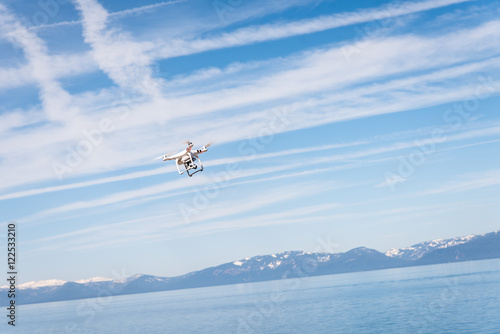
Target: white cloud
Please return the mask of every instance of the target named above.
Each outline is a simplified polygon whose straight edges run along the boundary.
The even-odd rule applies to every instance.
[[[45,114],[53,121],[65,121],[70,118],[75,116],[78,111],[71,107],[69,95],[56,80],[56,77],[52,71],[52,64],[46,44],[34,33],[28,30],[27,27],[21,24],[20,20],[10,13],[4,5],[0,4],[0,35],[15,45],[22,48],[27,61],[30,74],[36,82],[40,88],[40,95]]]
[[[215,186],[219,189],[227,187],[272,180],[290,176],[284,174],[277,176],[261,179],[255,177],[271,173],[279,172],[283,173],[288,170],[320,165],[327,166],[332,163],[349,162],[355,161],[355,164],[318,169],[313,171],[319,173],[345,169],[357,168],[371,162],[359,161],[359,159],[408,149],[421,147],[425,145],[432,147],[436,152],[447,148],[440,149],[437,145],[452,142],[500,135],[500,128],[497,124],[486,128],[466,131],[454,134],[447,134],[443,132],[439,139],[433,138],[427,138],[406,142],[398,142],[372,148],[340,154],[329,154],[325,156],[304,158],[293,164],[285,164],[274,167],[255,169],[241,169],[233,173],[229,181],[217,186],[215,178],[219,172],[211,173],[206,176],[189,181],[189,190],[183,191],[186,186],[186,180],[181,179],[139,189],[117,193],[89,201],[73,203],[40,212],[31,217],[24,218],[25,221],[38,220],[47,216],[59,215],[73,211],[125,203],[129,206],[163,198],[167,196],[179,195],[187,193],[195,193],[208,186]],[[161,174],[167,172],[162,168],[134,173],[87,182],[36,190],[4,195],[0,199],[6,199],[48,192],[72,189],[113,182],[128,180]],[[238,158],[217,160],[212,161],[211,165],[239,164],[249,160],[266,159],[273,159],[289,155],[311,153],[322,150],[326,151],[338,148],[355,146],[369,141],[361,141],[348,144],[338,144],[314,147],[262,154],[248,157],[244,156]],[[249,178],[254,177],[251,181],[235,182],[239,179]],[[302,175],[307,172],[303,171],[291,175]],[[176,173],[172,166],[169,171]],[[385,181],[377,186],[386,185]],[[245,165],[239,165],[240,169]]]
[[[207,39],[181,40],[162,40],[161,36],[154,41],[144,42],[134,42],[129,34],[105,27],[110,24],[108,18],[118,18],[150,11],[150,10],[185,2],[184,0],[162,2],[111,13],[106,12],[103,7],[93,0],[82,0],[77,2],[80,9],[85,11],[90,18],[79,21],[60,22],[43,26],[34,27],[30,29],[38,29],[50,27],[63,27],[69,25],[82,24],[85,30],[88,42],[96,48],[93,53],[94,57],[100,62],[100,68],[107,73],[118,83],[124,85],[129,82],[132,78],[114,68],[117,63],[127,67],[131,66],[129,59],[145,61],[149,66],[153,59],[161,59],[201,52],[210,50],[244,45],[322,31],[355,24],[362,23],[424,11],[470,1],[471,0],[448,0],[395,3],[359,12],[337,14],[287,23],[278,23],[244,28]],[[95,71],[97,67],[89,54],[60,56],[60,61],[56,58],[51,62],[59,65],[54,66],[57,77],[63,77]],[[17,87],[32,83],[27,67],[16,69],[0,69],[0,88]],[[277,3],[272,6],[256,6],[255,12],[243,9],[238,12],[246,14],[240,17],[236,16],[232,20],[211,24],[213,28],[247,19],[252,16],[258,16],[282,10],[288,7],[298,5],[292,1],[287,3]],[[136,68],[133,75],[139,75],[141,81],[145,80],[148,88],[155,85],[147,68]],[[69,61],[71,57],[75,57],[75,61]],[[302,0],[301,5],[306,5]]]
[[[220,221],[239,214],[256,210],[260,208],[272,206],[276,204],[294,199],[307,197],[313,194],[318,194],[325,190],[322,185],[294,184],[281,187],[275,189],[271,189],[265,193],[259,193],[252,195],[248,194],[236,201],[232,198],[224,201],[212,200],[208,197],[207,200],[213,202],[206,208],[200,210],[200,214],[189,215],[188,219],[185,223],[194,224],[198,224],[213,220]],[[188,201],[186,205],[195,210],[198,208]],[[297,192],[298,187],[301,191]]]
[[[53,192],[75,189],[116,182],[132,180],[140,178],[148,177],[170,173],[177,173],[177,169],[170,164],[169,165],[154,169],[115,176],[92,180],[92,181],[79,182],[62,185],[19,191],[0,195],[0,200],[5,200],[37,195]],[[327,145],[298,149],[294,149],[272,153],[245,155],[220,159],[209,160],[203,164],[207,167],[234,164],[238,164],[261,159],[272,159],[289,155],[301,154],[319,151],[325,151],[334,149],[361,145],[369,142],[362,141],[342,144]]]
[[[7,194],[3,195],[0,195],[0,200],[4,200],[30,196],[49,193],[52,192],[62,191],[81,188],[104,184],[113,182],[117,182],[152,176],[157,175],[164,174],[169,172],[173,172],[174,168],[165,169],[167,168],[163,167],[152,170],[138,172],[112,177],[103,178],[90,181],[73,183],[64,185],[54,186],[21,191]]]
[[[347,64],[340,48],[335,47],[292,56],[283,61],[284,65],[274,70],[270,67],[252,70],[259,74],[231,89],[220,89],[204,82],[197,86],[195,78],[191,77],[192,91],[187,96],[175,95],[149,102],[136,102],[130,105],[132,111],[127,119],[116,121],[116,130],[69,176],[76,177],[149,164],[151,157],[175,149],[178,138],[185,137],[184,124],[189,117],[190,134],[199,134],[199,142],[213,140],[222,143],[256,136],[271,123],[270,114],[279,106],[290,111],[288,124],[275,133],[387,113],[405,111],[460,100],[468,96],[473,96],[476,84],[469,82],[470,77],[481,70],[498,73],[498,60],[486,58],[497,54],[499,21],[493,21],[476,27],[434,37],[409,35],[371,40],[369,49],[364,50],[351,64]],[[2,138],[0,173],[5,176],[2,189],[56,179],[50,163],[65,160],[66,145],[74,146],[83,139],[82,130],[93,128],[104,117],[116,117],[116,108],[113,104],[113,99],[120,101],[120,94],[108,89],[105,93],[101,92],[70,99],[92,107],[92,112],[60,129],[52,125],[13,132]],[[144,52],[148,47],[107,26],[108,13],[93,1],[81,1],[86,23],[86,36],[100,57],[100,66],[115,77],[116,82],[128,88],[133,80],[127,76],[129,62],[137,58],[139,75],[150,76],[149,57]],[[112,60],[118,57],[118,51],[106,58],[104,46],[112,36],[119,36],[116,49],[122,51],[125,46],[139,46],[139,52],[114,66]],[[22,120],[18,113],[10,115],[11,119]],[[27,155],[31,158],[31,164],[22,163]],[[168,121],[163,129],[158,125],[162,121]],[[389,82],[391,74],[399,78]],[[219,81],[226,79],[224,73]],[[445,48],[451,53],[442,53]]]
[[[108,74],[110,78],[122,88],[134,93],[138,93],[142,95],[156,97],[160,97],[159,86],[159,82],[152,77],[151,60],[145,53],[153,48],[152,43],[134,41],[130,34],[115,28],[108,27],[108,21],[109,13],[95,0],[76,0],[77,7],[80,11],[83,18],[82,22],[85,42],[89,43],[92,48],[92,54],[101,70]]]
[[[202,52],[210,50],[239,46],[313,33],[356,24],[364,23],[377,20],[388,19],[404,15],[411,14],[460,3],[466,2],[471,0],[453,0],[431,1],[427,0],[418,2],[400,2],[396,4],[391,4],[378,8],[365,10],[352,13],[344,13],[336,14],[286,23],[277,23],[251,27],[242,28],[233,32],[225,33],[214,38],[198,39],[189,41],[181,40],[166,41],[164,46],[155,51],[163,58],[168,58]]]
[[[58,80],[69,77],[90,73],[96,71],[98,68],[95,62],[88,53],[77,54],[70,53],[62,55],[50,55],[50,65],[51,77]],[[37,79],[32,71],[32,68],[29,64],[13,68],[0,68],[0,90],[5,90],[27,86],[34,85],[38,83]],[[31,32],[35,37],[35,32]]]
[[[187,0],[176,0],[172,1],[167,1],[159,2],[154,4],[142,6],[111,13],[108,15],[112,17],[126,17],[131,15],[135,15],[157,9],[162,7],[171,6],[177,4],[183,3],[189,1]]]
[[[447,184],[427,190],[419,192],[414,194],[414,196],[424,196],[448,193],[454,193],[470,191],[484,188],[493,187],[500,185],[500,170],[489,170],[478,173],[474,173],[466,175],[463,175],[459,178]]]

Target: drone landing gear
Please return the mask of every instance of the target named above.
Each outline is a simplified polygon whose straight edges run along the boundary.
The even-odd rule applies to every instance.
[[[190,168],[186,169],[187,174],[191,177],[195,174],[199,172],[203,171],[203,166],[198,170],[194,172],[189,173],[191,172],[188,171],[193,169],[196,170],[197,168],[197,166],[195,165]]]
[[[197,171],[198,167],[195,163],[194,165],[194,161],[197,159],[190,156],[190,157],[191,158],[183,163],[184,167],[184,169],[185,170],[181,171],[178,163],[177,166],[178,170],[181,175],[185,172],[187,172],[188,176],[191,177],[195,174],[199,172],[203,171],[203,166],[201,161],[198,156],[198,158],[200,166],[200,169],[198,170]],[[188,172],[191,170],[197,170],[194,172]]]

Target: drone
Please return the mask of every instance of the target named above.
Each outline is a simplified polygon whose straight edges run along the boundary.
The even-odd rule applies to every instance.
[[[191,141],[186,141],[187,148],[180,152],[175,154],[166,154],[157,158],[157,159],[161,159],[164,161],[175,160],[176,162],[177,168],[180,175],[184,174],[185,172],[191,177],[195,174],[199,172],[203,171],[203,166],[201,160],[198,155],[207,151],[209,146],[212,144],[207,144],[200,149],[192,150],[193,145]],[[198,160],[199,162],[199,167],[194,162]],[[180,167],[182,164],[184,168],[182,171]],[[196,170],[194,172],[191,170]]]

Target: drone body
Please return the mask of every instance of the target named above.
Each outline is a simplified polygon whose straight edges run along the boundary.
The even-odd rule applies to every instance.
[[[201,160],[198,155],[207,151],[210,144],[204,146],[200,149],[196,150],[192,150],[193,144],[188,141],[187,144],[187,148],[180,152],[175,154],[171,155],[166,154],[158,158],[164,161],[175,160],[179,174],[187,173],[190,177],[199,172],[203,171],[203,166]],[[199,162],[199,167],[194,163],[197,159]],[[194,172],[189,172],[192,170],[197,170]],[[185,167],[181,170],[180,166]]]

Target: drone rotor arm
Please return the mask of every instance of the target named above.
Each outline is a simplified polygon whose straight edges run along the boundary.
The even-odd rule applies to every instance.
[[[208,151],[208,147],[209,147],[213,144],[211,143],[208,144],[199,149],[195,151],[196,154],[200,154]]]

